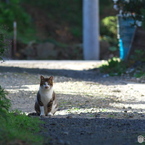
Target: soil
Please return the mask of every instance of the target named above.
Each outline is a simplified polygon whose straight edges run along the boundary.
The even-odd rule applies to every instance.
[[[40,75],[49,76],[54,75],[54,89],[56,93],[59,104],[59,109],[53,117],[39,118],[44,121],[40,134],[45,136],[45,144],[58,145],[107,145],[131,145],[138,144],[137,139],[139,135],[144,136],[145,132],[145,94],[144,83],[135,82],[134,79],[127,77],[111,77],[105,74],[101,74],[97,68],[104,61],[7,61],[0,64],[0,78],[1,86],[6,89],[9,93],[7,97],[12,101],[12,110],[17,109],[28,114],[34,111],[34,102],[39,86],[39,79]]]

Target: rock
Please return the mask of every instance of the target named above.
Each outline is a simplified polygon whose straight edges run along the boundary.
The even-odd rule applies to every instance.
[[[116,90],[112,90],[112,92],[118,92],[118,93],[122,91],[118,89],[114,89]]]
[[[28,44],[28,46],[24,49],[22,51],[23,54],[26,55],[27,59],[50,59],[56,58],[57,54],[57,51],[55,49],[55,45],[49,42],[45,42],[47,43],[38,43],[40,44],[32,43]]]
[[[70,134],[66,131],[62,133],[65,135],[67,135]]]
[[[66,118],[71,119],[69,118],[73,118],[72,115],[68,115]]]
[[[124,113],[127,113],[127,110],[124,110]]]
[[[141,114],[141,117],[145,117],[145,115]]]
[[[47,42],[45,43],[39,44],[36,46],[37,54],[37,58],[40,59],[46,59],[55,57],[57,55],[57,51],[53,48],[55,47],[54,44]]]
[[[98,117],[100,117],[100,115],[102,114],[99,113],[95,114],[96,119]]]
[[[21,52],[22,54],[27,56],[27,59],[31,59],[30,60],[36,57],[37,51],[36,53],[35,45],[36,45],[34,41],[31,42],[30,41],[26,48],[21,50]]]
[[[129,118],[133,118],[135,116],[133,114],[129,114]]]
[[[128,109],[132,109],[132,107],[128,107]]]

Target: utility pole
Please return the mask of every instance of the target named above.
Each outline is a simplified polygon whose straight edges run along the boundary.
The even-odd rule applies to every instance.
[[[99,60],[100,51],[99,42],[99,0],[83,0],[83,47],[84,59],[87,60]]]

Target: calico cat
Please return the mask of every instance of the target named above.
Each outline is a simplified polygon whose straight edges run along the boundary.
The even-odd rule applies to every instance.
[[[53,90],[53,76],[49,77],[50,78],[45,78],[42,76],[40,76],[40,85],[39,90],[37,94],[35,105],[34,107],[37,114],[41,116],[50,116],[54,115],[58,108],[58,105],[57,104],[55,92]]]

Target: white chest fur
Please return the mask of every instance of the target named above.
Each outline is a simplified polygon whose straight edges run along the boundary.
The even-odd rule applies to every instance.
[[[41,100],[44,105],[44,106],[48,104],[48,102],[52,99],[53,95],[53,86],[52,88],[48,90],[49,89],[45,89],[40,87],[39,89],[39,93],[41,97]]]

